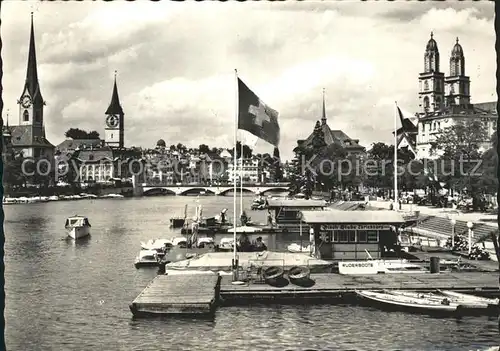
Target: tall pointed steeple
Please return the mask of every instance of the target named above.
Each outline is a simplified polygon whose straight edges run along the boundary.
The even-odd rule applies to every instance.
[[[325,98],[325,88],[323,88],[323,99],[322,112],[321,125],[326,125],[327,120],[326,115]]]
[[[123,110],[120,104],[116,80],[116,74],[117,72],[115,70],[114,84],[112,96],[110,104],[108,108],[105,113],[107,115],[124,115]]]
[[[34,103],[43,103],[43,99],[40,91],[37,70],[36,50],[35,45],[35,40],[33,18],[33,11],[31,14],[31,26],[29,47],[27,69],[26,77],[25,86],[23,93],[28,92]]]

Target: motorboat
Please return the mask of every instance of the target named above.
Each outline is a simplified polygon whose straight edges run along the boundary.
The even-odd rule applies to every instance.
[[[158,253],[154,250],[141,250],[140,252],[139,250],[139,255],[137,256],[134,264],[136,268],[144,267],[148,266],[150,267],[154,266],[158,266],[159,262]]]
[[[214,246],[214,239],[211,237],[199,237],[196,242],[196,246],[200,248]]]
[[[266,200],[261,197],[257,197],[259,198],[254,199],[252,203],[251,208],[253,210],[264,210],[266,207]]]
[[[365,290],[359,290],[361,291],[356,291],[357,295],[369,301],[375,302],[386,306],[387,307],[392,307],[408,309],[427,312],[433,311],[436,312],[456,312],[459,306],[458,304],[445,297],[441,299],[416,298],[414,297],[400,295],[384,292],[377,292]]]
[[[124,198],[124,195],[118,194],[109,194],[102,197],[106,198]]]
[[[160,239],[152,239],[147,242],[148,243],[141,242],[141,249],[146,250],[165,251],[165,249],[170,249],[173,245],[173,244],[171,239],[162,239],[158,238]]]
[[[76,240],[85,237],[89,235],[91,226],[89,222],[87,217],[83,216],[76,215],[66,219],[65,228],[67,230],[68,236]]]
[[[170,218],[170,226],[173,228],[181,228],[184,226],[186,219],[185,217],[178,216]]]
[[[258,233],[263,231],[263,228],[254,226],[237,226],[236,228],[236,232],[237,234],[246,233]],[[234,233],[234,227],[227,229],[227,233]]]
[[[187,245],[187,239],[185,237],[181,236],[182,237],[174,237],[171,241],[173,247],[179,246],[182,247],[186,247]]]
[[[16,198],[14,198],[4,197],[3,201],[3,205],[15,204],[19,203],[19,200]]]
[[[296,266],[308,266],[311,272],[331,272],[333,266],[332,262],[319,259],[313,258],[308,255],[300,253],[277,252],[269,251],[263,251],[261,252],[238,252],[239,262],[239,266],[243,269],[247,269],[251,267],[264,268],[275,266],[279,261],[280,267],[286,270]],[[233,252],[208,252],[192,258],[170,263],[166,265],[166,269],[187,270],[195,270],[230,271],[232,268]]]
[[[289,252],[296,253],[310,253],[311,251],[311,246],[309,245],[305,246],[294,243],[293,243],[289,245],[288,245],[287,249]]]
[[[187,220],[187,216],[188,204],[186,204],[184,208],[184,213],[183,215],[175,216],[171,218],[170,219],[170,226],[173,228],[183,228],[185,225]]]
[[[225,238],[221,238],[218,248],[222,251],[232,251],[234,246],[234,238],[232,237],[223,237]]]

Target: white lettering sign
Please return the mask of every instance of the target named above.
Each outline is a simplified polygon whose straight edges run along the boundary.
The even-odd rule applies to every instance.
[[[339,262],[339,273],[342,274],[349,275],[362,274],[360,275],[367,274],[377,274],[378,270],[378,263],[374,261],[350,261],[345,262]]]
[[[380,224],[363,224],[359,225],[353,224],[331,224],[329,225],[321,225],[320,229],[323,230],[390,230],[391,226],[390,225]]]

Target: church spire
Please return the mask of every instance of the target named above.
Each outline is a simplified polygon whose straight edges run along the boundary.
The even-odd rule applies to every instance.
[[[116,77],[117,72],[115,70],[114,84],[112,96],[112,98],[109,106],[105,113],[105,114],[110,115],[114,114],[117,115],[124,115],[123,110],[120,104],[118,92],[117,88]]]
[[[323,88],[323,99],[322,112],[322,116],[321,123],[322,125],[326,125],[327,120],[326,115],[325,98],[325,88]]]
[[[27,69],[25,87],[31,98],[35,101],[43,102],[40,90],[39,85],[37,70],[36,50],[35,45],[35,40],[33,18],[33,12],[31,12],[31,26],[29,47]]]

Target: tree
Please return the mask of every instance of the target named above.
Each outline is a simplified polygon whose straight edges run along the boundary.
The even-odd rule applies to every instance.
[[[243,145],[243,158],[251,158],[253,153],[253,150],[247,145]],[[239,141],[237,141],[236,146],[236,152],[237,158],[240,158],[241,156],[241,142]],[[234,149],[233,147],[233,151],[234,153]]]
[[[276,147],[274,148],[273,157],[273,166],[271,171],[274,182],[279,182],[282,180],[283,176],[283,171],[281,162],[279,149]]]
[[[26,177],[22,171],[22,166],[24,159],[22,155],[18,155],[18,156],[14,158],[10,158],[4,162],[4,166],[3,183],[7,189],[12,189],[24,186],[26,185]]]
[[[483,158],[482,146],[489,139],[487,127],[483,121],[479,119],[464,119],[457,122],[453,125],[444,129],[442,133],[438,136],[432,144],[431,149],[431,154],[440,154],[439,161],[439,170],[446,169],[446,179],[450,186],[460,189],[467,189],[474,199],[481,195],[482,190],[480,186],[481,173],[478,171],[477,166]]]
[[[324,139],[324,136],[321,125],[319,121],[317,121],[313,131],[312,147],[314,151],[319,151],[322,147],[326,146],[326,143]]]
[[[210,147],[205,144],[200,144],[198,148],[198,151],[201,153],[209,153],[210,151]]]
[[[99,139],[100,137],[98,132],[96,131],[87,132],[78,128],[71,128],[66,131],[65,135],[67,138],[71,138],[76,140],[87,139]]]
[[[100,134],[96,131],[92,131],[88,133],[88,139],[100,139]]]

